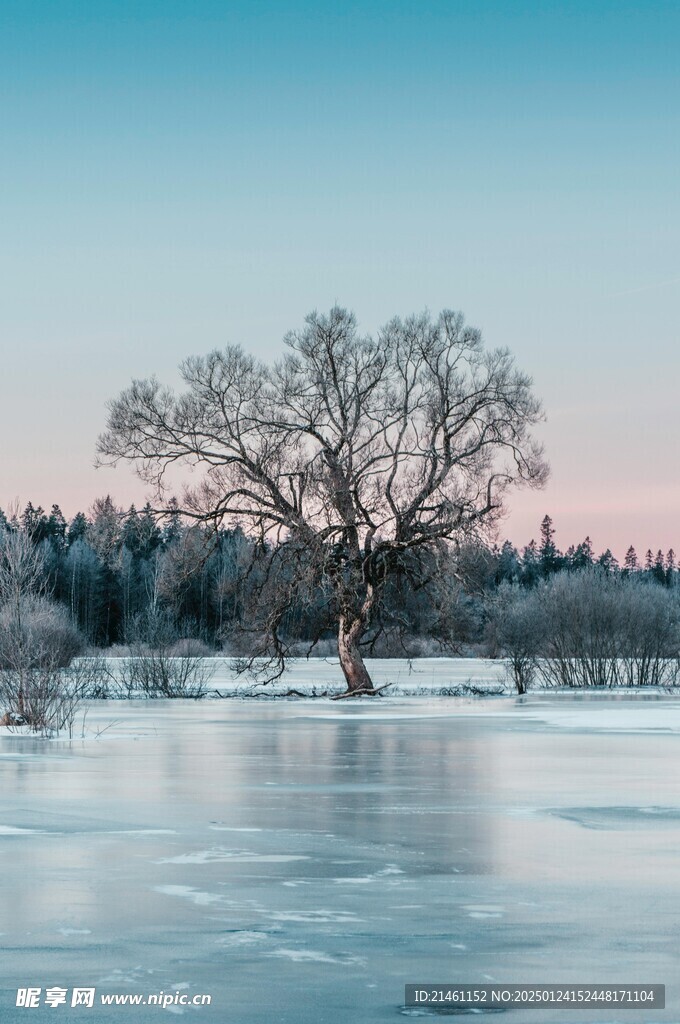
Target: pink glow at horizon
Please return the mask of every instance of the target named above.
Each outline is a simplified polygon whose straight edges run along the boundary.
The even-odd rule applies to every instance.
[[[587,486],[582,488],[582,500],[578,501],[569,482],[560,487],[555,483],[554,478],[543,491],[515,489],[508,497],[508,513],[499,525],[498,542],[509,539],[520,549],[532,539],[539,540],[541,519],[548,513],[553,520],[558,548],[564,550],[589,536],[597,555],[609,547],[620,562],[631,543],[641,558],[649,547],[655,553],[660,548],[665,554],[669,547],[680,553],[680,513],[675,489],[669,485],[630,496],[624,488],[605,497],[595,488],[588,494]],[[133,503],[139,509],[149,499],[153,506],[155,499],[149,488],[126,466],[95,470],[88,465],[78,486],[65,489],[56,479],[47,486],[45,480],[38,486],[30,486],[27,477],[23,487],[14,489],[12,498],[4,503],[5,508],[18,499],[22,509],[28,501],[49,511],[53,503],[59,504],[68,521],[79,511],[88,512],[96,498],[110,494],[116,505],[126,509]]]

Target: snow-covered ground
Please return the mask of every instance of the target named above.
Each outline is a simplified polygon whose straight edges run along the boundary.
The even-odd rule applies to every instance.
[[[0,906],[0,1021],[12,1024],[25,1019],[148,1023],[174,1016],[236,1024],[381,1024],[402,1020],[405,983],[508,981],[526,983],[583,982],[667,983],[667,1010],[622,1013],[530,1010],[533,1024],[564,1020],[678,1024],[680,1001],[675,984],[680,960],[680,700],[665,696],[544,693],[523,698],[398,697],[367,702],[311,700],[98,702],[89,709],[84,740],[49,740],[3,732],[0,736],[0,777],[4,810],[0,838],[3,896]],[[200,1008],[15,1008],[18,986],[94,986],[100,993],[209,992],[214,1005]],[[430,662],[415,664],[422,679],[452,668]],[[524,1024],[530,1013],[507,1010],[508,1020]]]
[[[400,659],[367,659],[366,663],[375,686],[389,685],[389,696],[418,696],[459,690],[468,687],[497,689],[508,684],[504,662],[487,659],[465,658],[420,658],[412,660]],[[270,683],[255,682],[251,676],[236,673],[236,659],[224,658],[206,659],[206,664],[215,670],[208,687],[225,696],[242,695],[281,695],[292,689],[311,696],[326,691],[331,694],[342,692],[346,687],[338,658],[290,658],[285,673],[278,679]],[[107,665],[114,674],[121,659],[108,659]]]

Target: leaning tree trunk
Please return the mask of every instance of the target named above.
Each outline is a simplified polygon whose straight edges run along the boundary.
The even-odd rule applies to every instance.
[[[348,693],[373,693],[373,683],[364,663],[359,646],[359,641],[365,629],[365,622],[362,616],[352,617],[342,615],[339,622],[338,645],[338,650],[341,667],[346,680]]]

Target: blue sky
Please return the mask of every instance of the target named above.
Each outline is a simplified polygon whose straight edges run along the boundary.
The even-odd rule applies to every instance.
[[[597,546],[680,547],[680,487],[677,480],[679,227],[680,90],[677,66],[680,4],[659,2],[365,2],[360,3],[98,2],[3,2],[0,6],[0,274],[2,501],[59,502],[70,513],[110,490],[122,503],[145,493],[128,470],[92,470],[94,442],[105,421],[104,403],[133,377],[154,373],[171,381],[180,358],[235,340],[265,356],[277,354],[284,331],[299,325],[307,311],[337,302],[354,308],[366,329],[413,310],[459,307],[492,345],[508,344],[535,380],[549,417],[542,431],[554,472],[543,494],[517,494],[504,532],[524,544],[550,510],[563,546],[590,533]]]

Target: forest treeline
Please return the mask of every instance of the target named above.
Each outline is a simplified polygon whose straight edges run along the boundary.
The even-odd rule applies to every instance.
[[[248,634],[262,600],[262,578],[258,575],[257,542],[238,528],[217,530],[185,521],[176,510],[159,521],[150,506],[121,510],[109,496],[96,500],[88,514],[80,512],[68,522],[56,504],[47,512],[31,503],[8,518],[0,512],[0,529],[23,532],[42,553],[43,592],[65,607],[89,644],[101,648],[148,639],[161,620],[174,636],[198,639],[211,649],[247,652]],[[541,522],[539,539],[518,550],[510,541],[492,547],[470,542],[450,557],[433,599],[432,588],[401,587],[398,576],[388,589],[384,606],[367,642],[374,654],[389,656],[407,653],[434,653],[440,649],[476,649],[489,642],[489,622],[498,594],[532,592],[555,577],[591,570],[609,578],[675,587],[679,572],[674,553],[648,550],[640,559],[631,546],[621,566],[609,549],[596,556],[589,538],[563,552],[556,545],[554,523],[548,515]],[[326,653],[317,625],[324,620],[324,590],[314,587],[290,606],[282,626],[290,641],[318,641],[316,653]]]

